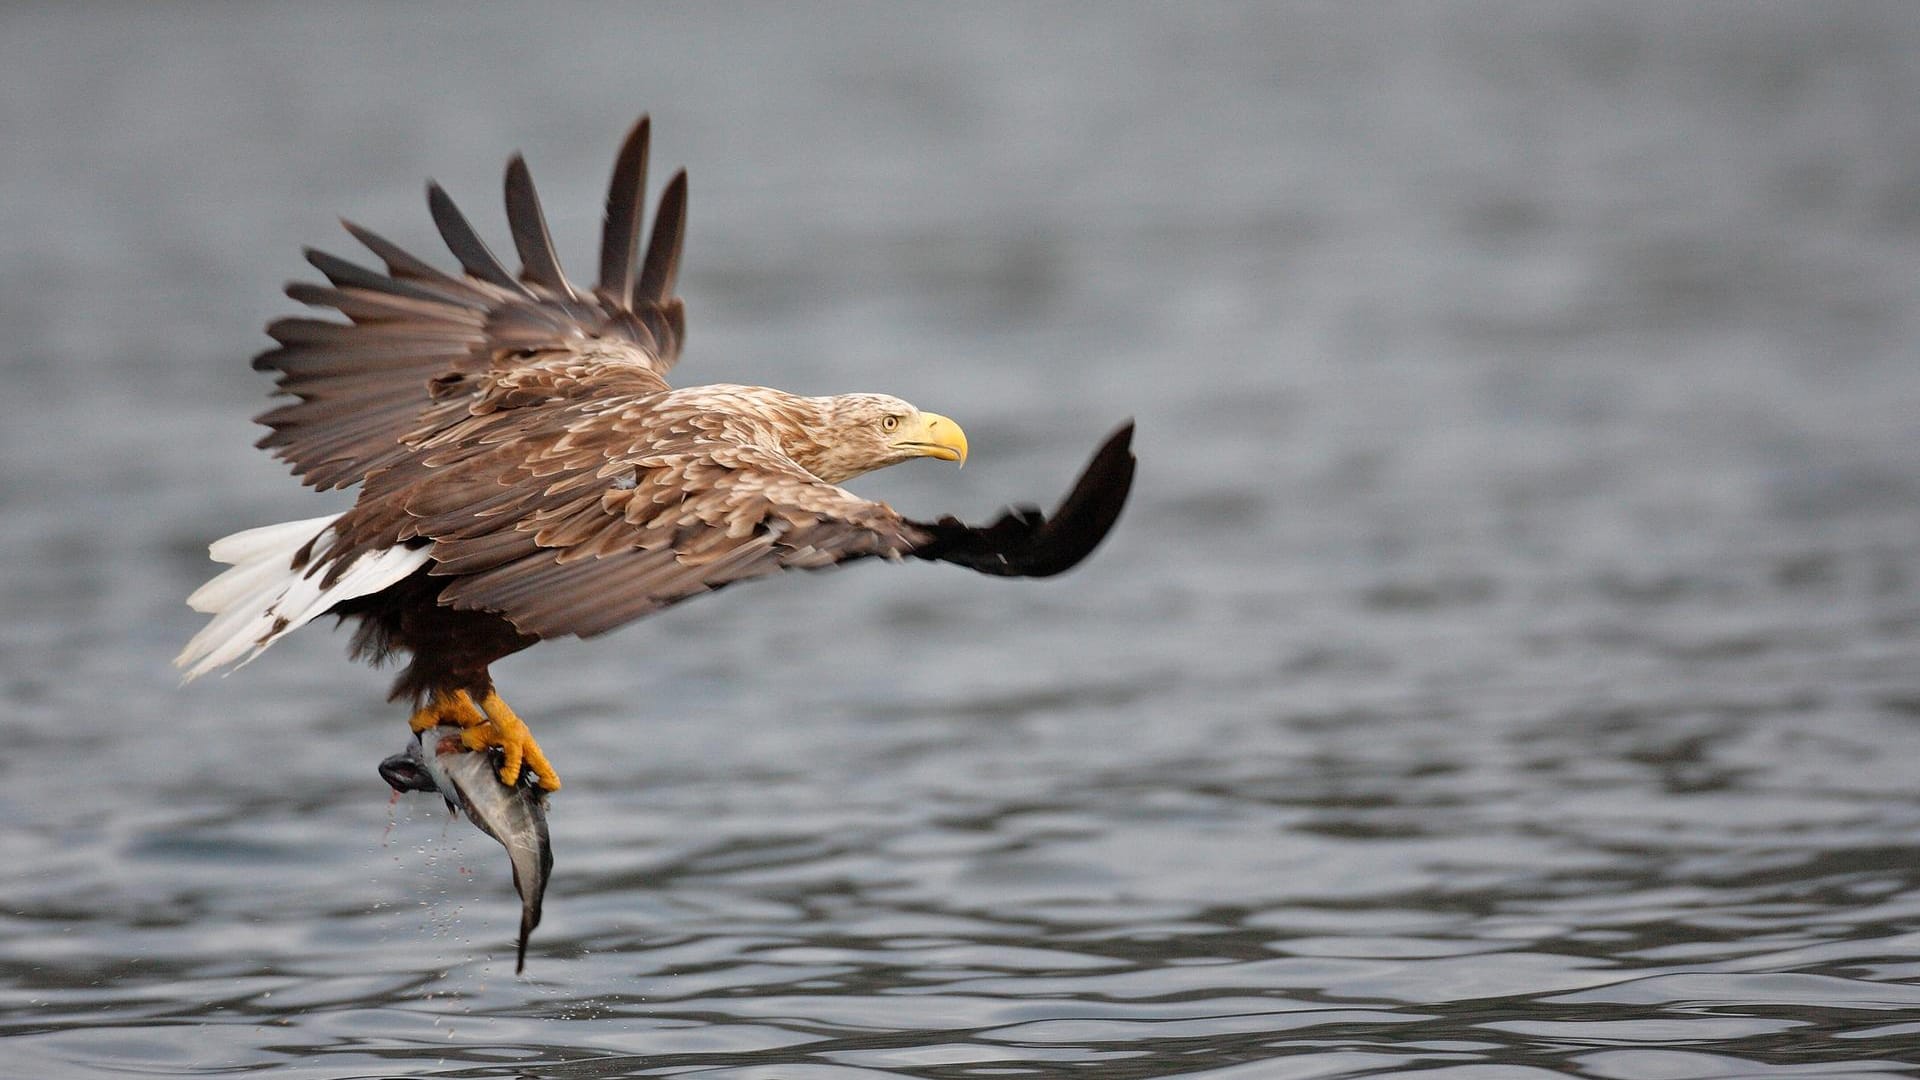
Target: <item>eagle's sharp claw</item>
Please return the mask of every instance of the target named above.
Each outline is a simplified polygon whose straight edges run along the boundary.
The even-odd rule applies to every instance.
[[[549,792],[558,791],[561,782],[526,725],[496,693],[488,692],[475,709],[478,721],[470,724],[463,723],[462,742],[469,749],[499,748],[504,758],[497,773],[502,783],[510,787],[520,782],[523,768],[531,771],[539,787]]]

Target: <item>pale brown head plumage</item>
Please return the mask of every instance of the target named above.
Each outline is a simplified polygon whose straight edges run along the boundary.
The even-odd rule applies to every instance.
[[[779,415],[796,417],[782,426],[782,448],[800,467],[829,484],[843,483],[869,472],[921,457],[964,463],[968,449],[966,437],[958,423],[942,415],[923,411],[901,399],[885,394],[857,393],[794,400],[794,406],[779,411]]]

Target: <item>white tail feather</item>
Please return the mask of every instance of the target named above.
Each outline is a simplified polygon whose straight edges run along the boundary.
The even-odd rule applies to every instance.
[[[217,540],[209,547],[210,559],[233,567],[210,580],[189,596],[187,602],[195,611],[217,613],[230,608],[239,596],[256,591],[265,579],[282,577],[289,572],[292,557],[299,547],[316,537],[336,520],[338,514],[324,517],[286,522],[249,529]]]
[[[300,571],[293,568],[294,555],[311,541],[315,551],[325,552],[335,515],[249,529],[217,540],[209,547],[212,559],[232,566],[206,583],[187,599],[193,609],[215,615],[174,660],[188,681],[228,664],[244,665],[275,641],[343,601],[374,593],[393,585],[430,560],[426,550],[398,546],[358,556],[330,585],[321,585],[330,567],[311,563]]]

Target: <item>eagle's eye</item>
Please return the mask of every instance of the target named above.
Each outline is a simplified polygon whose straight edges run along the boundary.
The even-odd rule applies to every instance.
[[[884,432],[892,432],[898,428],[900,421],[900,417],[896,415],[886,415],[881,422],[881,427]]]

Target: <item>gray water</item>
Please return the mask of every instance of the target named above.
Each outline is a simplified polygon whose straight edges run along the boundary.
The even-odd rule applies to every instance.
[[[1659,1078],[1920,1076],[1920,11],[1908,3],[1743,3],[988,7],[627,7],[519,14],[459,7],[44,6],[0,11],[0,857],[0,1076],[891,1077]],[[690,166],[689,351],[677,379],[895,392],[966,423],[976,452],[963,473],[921,462],[856,485],[911,512],[988,516],[1007,500],[1052,500],[1112,424],[1137,416],[1140,483],[1111,543],[1065,580],[1003,584],[942,566],[866,567],[740,587],[590,643],[545,644],[495,672],[566,778],[551,815],[558,867],[526,978],[511,975],[516,906],[499,849],[419,796],[392,807],[373,766],[403,742],[402,714],[320,625],[234,675],[178,689],[168,660],[200,620],[182,605],[221,533],[339,508],[250,447],[269,380],[246,369],[305,243],[352,254],[339,214],[435,255],[419,184],[436,175],[504,249],[497,175],[511,149],[527,151],[569,261],[586,278],[613,147],[641,109],[654,113],[656,169]]]

